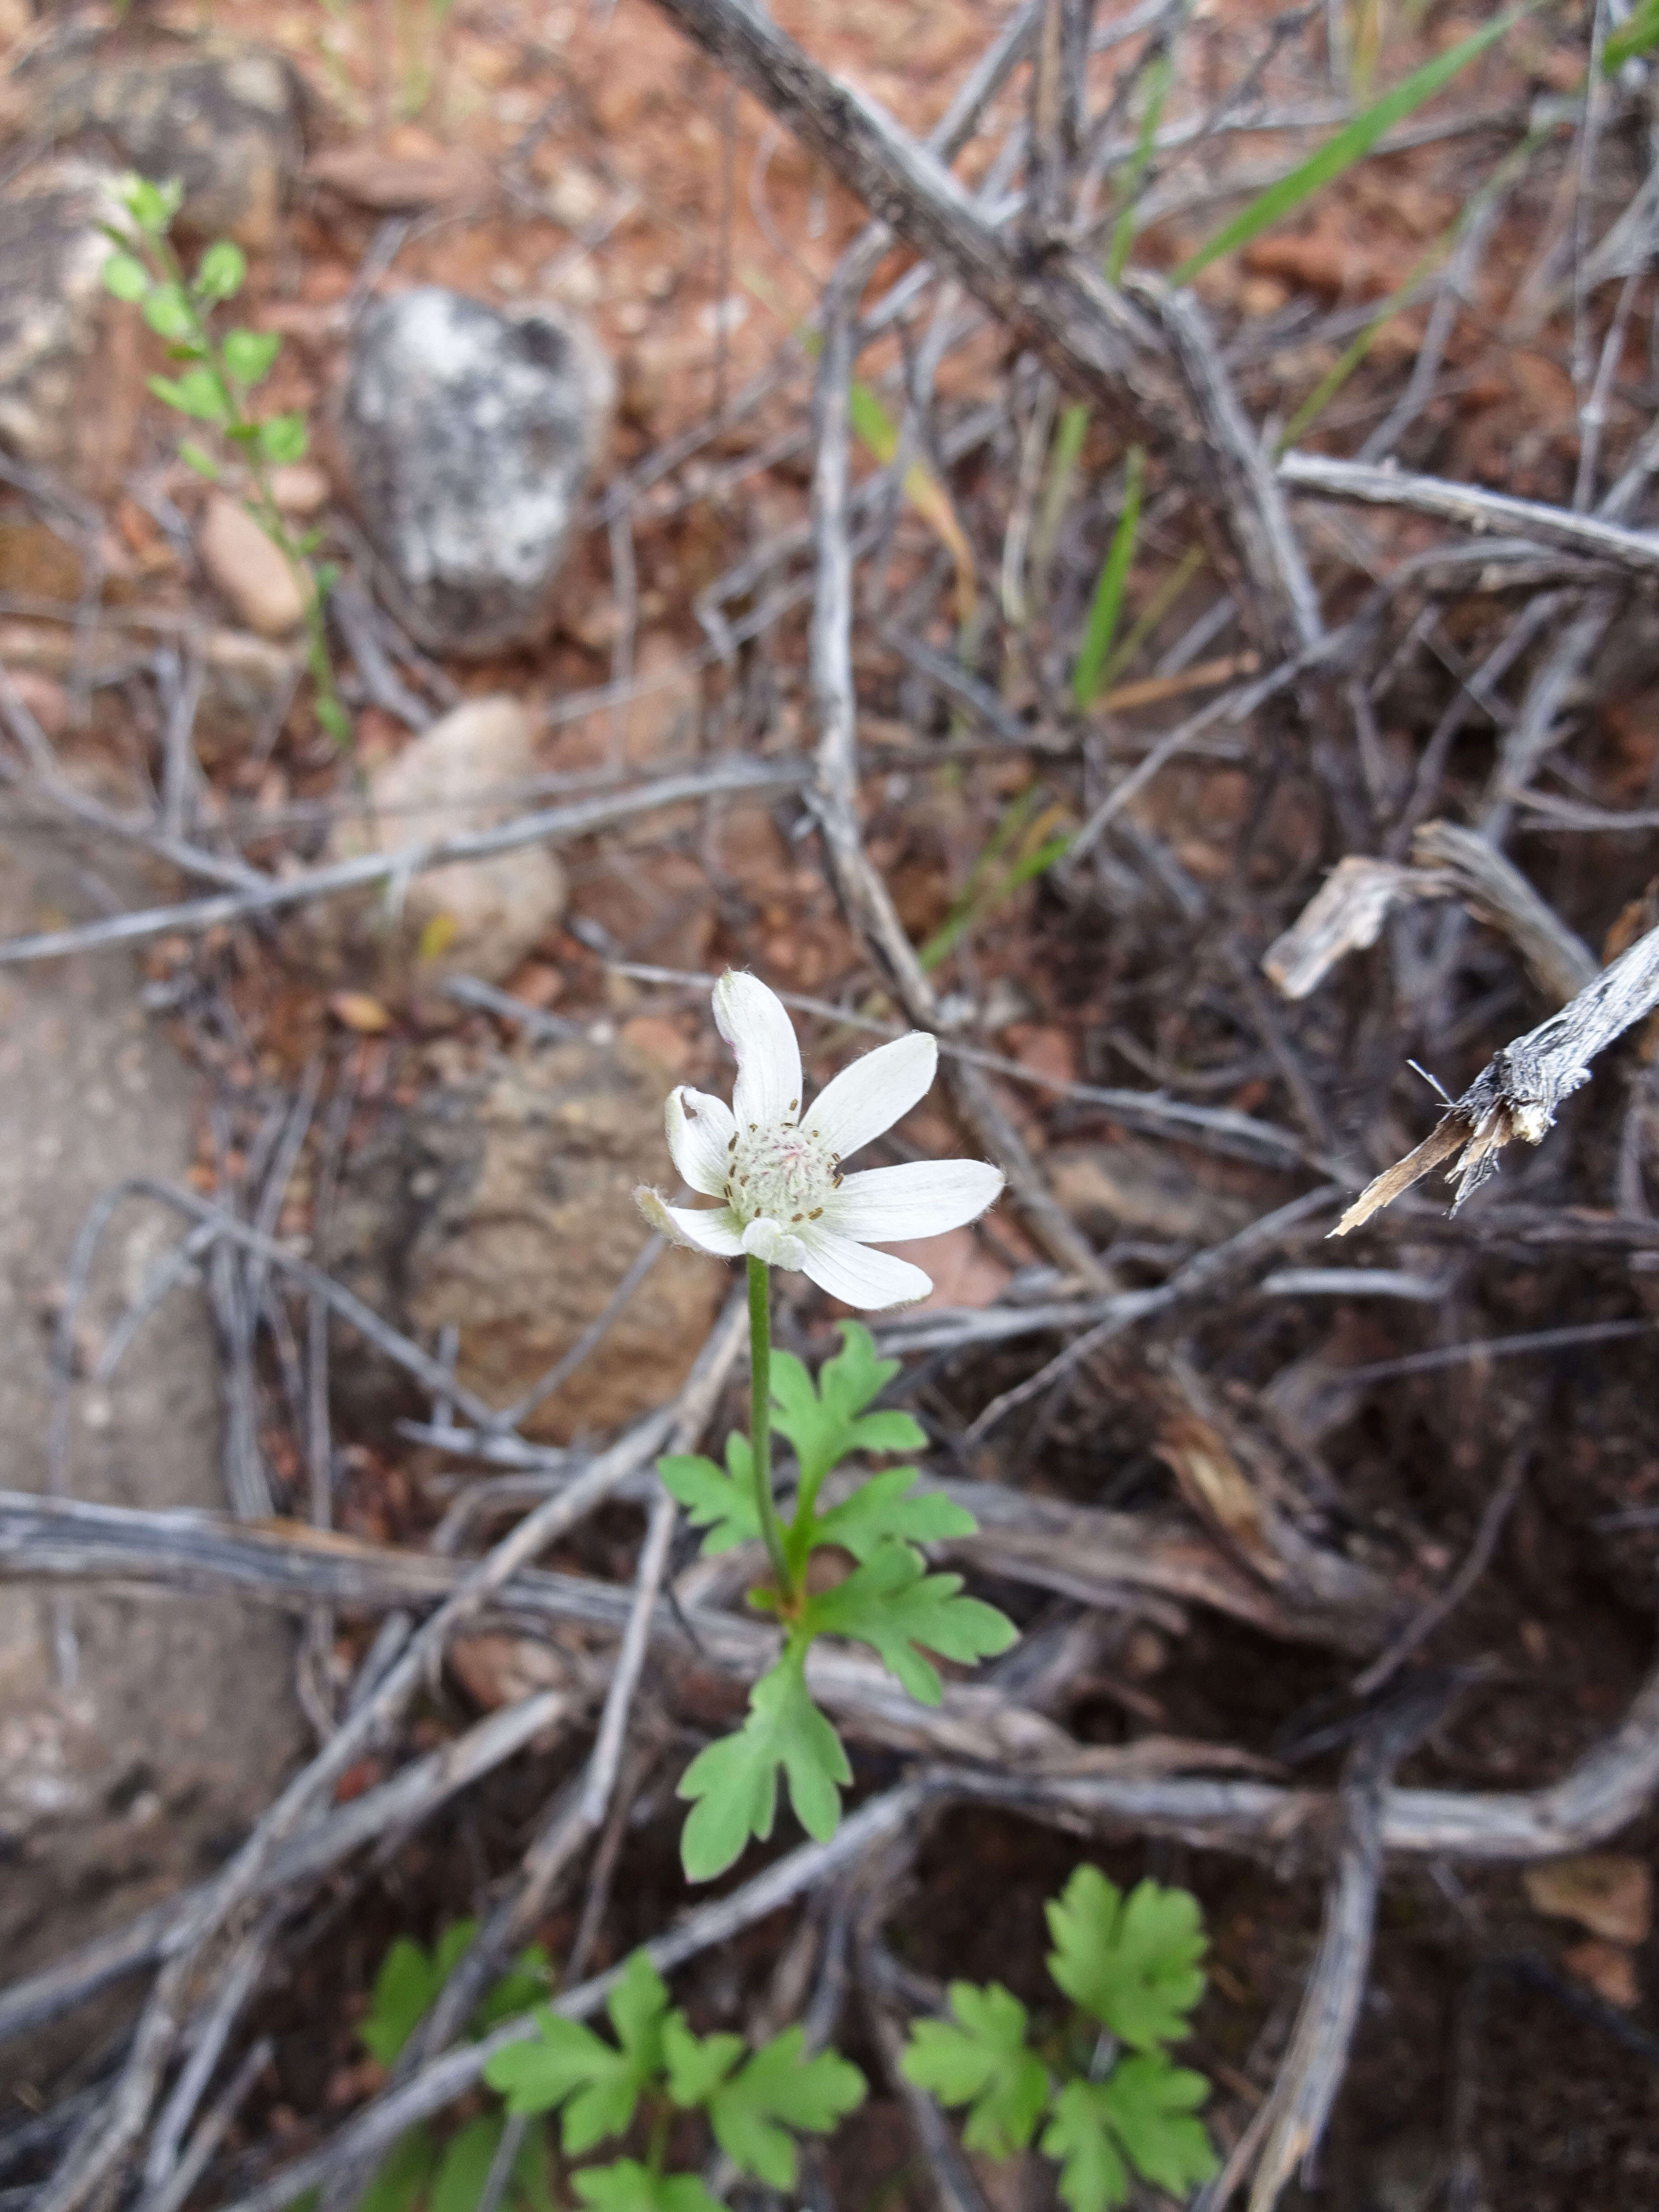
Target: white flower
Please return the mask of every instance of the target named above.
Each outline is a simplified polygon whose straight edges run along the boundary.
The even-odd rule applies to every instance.
[[[992,1204],[1003,1188],[1003,1174],[988,1163],[963,1159],[908,1163],[842,1176],[841,1161],[887,1129],[922,1097],[934,1079],[938,1048],[933,1035],[914,1030],[856,1060],[832,1080],[803,1115],[800,1052],[789,1017],[778,998],[752,975],[727,970],[713,993],[716,1022],[738,1061],[732,1105],[684,1085],[666,1100],[666,1137],[676,1167],[692,1189],[724,1201],[714,1210],[669,1206],[656,1191],[643,1188],[635,1194],[647,1220],[681,1244],[722,1257],[754,1256],[774,1267],[799,1270],[845,1304],[870,1311],[913,1303],[933,1287],[924,1270],[867,1245],[932,1237],[973,1220]]]

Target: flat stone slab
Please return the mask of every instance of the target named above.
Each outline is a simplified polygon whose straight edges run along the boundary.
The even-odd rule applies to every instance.
[[[276,1617],[226,1601],[76,1594],[65,1602],[0,1585],[0,1951],[6,1981],[23,1975],[213,1869],[268,1805],[304,1744],[293,1692],[293,1629]],[[120,956],[0,972],[0,1488],[46,1489],[52,1328],[76,1236],[94,1201],[127,1175],[180,1179],[191,1157],[191,1077],[140,1009],[129,961]],[[219,1400],[211,1333],[200,1297],[181,1287],[147,1323],[108,1388],[81,1381],[72,1396],[67,1486],[75,1496],[137,1508],[225,1508],[219,1457]],[[116,1214],[96,1267],[78,1341],[94,1360],[109,1327],[181,1228],[154,1202],[132,1200]],[[40,927],[50,912],[84,914],[87,896],[67,855],[0,826],[0,934]],[[45,2090],[61,2061],[92,2047],[139,1990],[131,1984],[47,2031],[0,2048],[0,2089]]]

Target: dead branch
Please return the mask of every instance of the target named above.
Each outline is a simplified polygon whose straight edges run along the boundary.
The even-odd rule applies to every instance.
[[[1659,575],[1659,534],[1630,528],[1592,516],[1472,485],[1293,450],[1280,457],[1278,474],[1291,489],[1363,503],[1403,507],[1477,532],[1491,531],[1568,552],[1616,562],[1629,573],[1647,580]]]
[[[1297,921],[1274,941],[1261,961],[1263,971],[1287,999],[1306,998],[1340,959],[1375,944],[1390,912],[1407,904],[1454,897],[1513,945],[1537,987],[1555,1005],[1564,1004],[1592,981],[1599,966],[1591,952],[1539,895],[1516,866],[1486,837],[1443,820],[1424,823],[1413,836],[1413,866],[1365,855],[1351,855],[1339,862]]]
[[[112,916],[106,920],[0,943],[0,964],[15,964],[143,942],[173,932],[198,933],[222,924],[421,873],[457,861],[489,857],[527,844],[574,840],[621,820],[657,810],[742,790],[799,788],[811,772],[800,761],[739,757],[715,766],[519,817],[489,829],[368,854],[219,896]]]
[[[1372,1728],[1356,1752],[1341,1790],[1342,1829],[1319,1948],[1285,2058],[1269,2099],[1267,2136],[1249,2198],[1249,2212],[1272,2212],[1291,2174],[1316,2149],[1343,2077],[1369,1969],[1376,1905],[1382,1874],[1385,1790],[1390,1771],[1444,1706],[1443,1692],[1418,1696]]]
[[[1343,1236],[1361,1224],[1437,1167],[1455,1160],[1444,1172],[1457,1178],[1453,1212],[1496,1171],[1502,1148],[1519,1138],[1536,1146],[1549,1130],[1560,1101],[1591,1079],[1591,1060],[1659,1001],[1659,928],[1641,938],[1558,1013],[1499,1051],[1420,1145],[1370,1183],[1348,1209],[1332,1233]]]

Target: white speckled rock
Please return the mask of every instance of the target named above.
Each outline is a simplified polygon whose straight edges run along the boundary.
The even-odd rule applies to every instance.
[[[554,586],[586,480],[605,443],[615,392],[611,364],[586,328],[550,305],[507,314],[448,290],[423,286],[379,303],[360,325],[343,406],[342,439],[362,519],[386,566],[378,584],[399,619],[431,650],[480,656],[539,640],[550,624]]]
[[[76,453],[82,376],[96,348],[104,298],[101,273],[112,247],[98,225],[121,217],[111,173],[67,158],[38,169],[0,204],[0,444],[25,460],[67,469]]]
[[[18,72],[29,99],[32,125],[58,145],[73,144],[155,179],[179,177],[185,187],[181,227],[199,238],[228,233],[252,251],[268,251],[275,242],[288,180],[301,156],[302,87],[292,64],[274,52],[233,42],[160,40],[135,53],[125,42],[69,26]]]

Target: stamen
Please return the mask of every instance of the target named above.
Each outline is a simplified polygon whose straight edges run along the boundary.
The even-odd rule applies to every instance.
[[[811,1220],[816,1220],[821,1218],[823,1210],[821,1206],[812,1210],[807,1218]]]
[[[734,1129],[733,1133],[728,1143],[728,1153],[735,1152],[738,1140],[737,1133]]]

